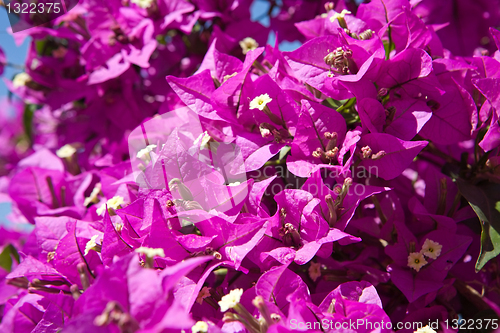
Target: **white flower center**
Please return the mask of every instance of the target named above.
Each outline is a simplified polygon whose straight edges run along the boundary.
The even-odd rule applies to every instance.
[[[14,88],[18,88],[26,85],[27,82],[31,80],[31,76],[24,72],[21,73],[17,74],[12,81]]]
[[[206,130],[205,132],[201,133],[194,142],[194,145],[198,145],[199,143],[201,150],[210,148],[208,144],[211,138],[211,137]]]
[[[108,200],[107,201],[106,203],[108,207],[108,209],[110,208],[115,209],[119,209],[120,207],[124,202],[124,198],[120,196],[114,196],[114,197]],[[106,207],[105,203],[96,210],[97,214],[101,216],[104,214],[104,211]]]
[[[416,329],[418,330],[413,332],[415,333],[436,333],[436,331],[431,328],[427,325],[427,326],[419,328],[420,329]]]
[[[151,7],[152,4],[154,0],[131,0],[131,3],[133,3],[140,7],[145,9]]]
[[[135,248],[135,252],[146,255],[149,258],[154,258],[155,256],[164,257],[165,257],[164,250],[161,248],[152,248],[144,247],[140,247],[136,249]]]
[[[72,146],[68,144],[65,145],[56,151],[56,155],[61,158],[65,158],[70,157],[76,152],[76,149]]]
[[[338,18],[344,19],[345,15],[350,14],[352,13],[344,8],[341,13],[335,13],[330,19],[331,22],[335,22]]]
[[[87,243],[85,249],[84,255],[86,256],[89,252],[90,250],[94,250],[97,244],[96,241],[98,237],[98,235],[95,235],[91,237],[91,238]]]
[[[256,49],[259,45],[254,39],[250,37],[247,37],[245,38],[239,42],[239,44],[242,49],[243,54],[245,54],[252,50]]]
[[[208,330],[208,325],[206,322],[202,321],[198,321],[195,325],[193,325],[191,329],[192,331],[192,333],[206,333]]]
[[[91,203],[97,203],[98,201],[98,196],[101,190],[101,183],[97,183],[93,189],[89,197],[86,197],[84,201],[84,206],[88,206]]]
[[[272,101],[272,99],[267,93],[256,97],[250,102],[250,109],[256,109],[256,108],[262,111],[268,103]]]
[[[243,289],[235,289],[230,291],[230,293],[222,297],[221,301],[218,302],[221,312],[225,312],[229,309],[233,308],[238,304],[239,304],[241,297],[243,293]]]
[[[157,147],[158,146],[154,144],[150,144],[152,145],[149,145],[145,148],[138,151],[136,157],[142,159],[145,157],[149,159],[148,155],[151,151]]]

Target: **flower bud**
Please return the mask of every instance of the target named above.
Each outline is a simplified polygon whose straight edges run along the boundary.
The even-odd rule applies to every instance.
[[[366,159],[370,158],[372,154],[372,149],[368,146],[364,146],[366,147],[362,147],[361,150],[362,155],[362,159]]]
[[[81,295],[81,293],[77,285],[75,284],[74,284],[70,286],[70,291],[72,295],[72,296],[76,301]]]
[[[378,92],[377,93],[377,99],[380,101],[385,97],[388,95],[389,91],[387,88],[380,88]]]
[[[312,156],[316,158],[319,158],[326,157],[324,152],[321,147],[320,149],[319,146],[313,153],[312,151]]]
[[[385,156],[387,153],[383,150],[382,150],[377,153],[372,155],[371,158],[373,160],[378,160]]]
[[[338,147],[334,147],[333,149],[329,150],[325,153],[326,158],[330,160],[334,159],[336,157],[339,150]]]
[[[325,201],[327,205],[329,212],[328,222],[330,227],[334,227],[334,226],[337,221],[337,208],[335,204],[335,202],[331,195],[332,194],[329,194],[325,196]]]
[[[84,263],[81,263],[77,264],[77,271],[78,271],[82,286],[83,290],[87,290],[90,286],[90,282],[88,274],[87,265]]]
[[[280,231],[280,235],[282,236],[284,244],[287,246],[294,247],[300,247],[302,244],[301,237],[297,229],[290,223],[286,223],[281,229]]]
[[[369,39],[373,36],[374,32],[370,29],[368,29],[364,31],[360,34],[359,35],[359,39],[361,40],[365,40]]]
[[[328,144],[327,142],[326,151],[331,150],[337,146],[338,133],[334,132],[330,133],[331,132],[326,132],[324,135],[325,139],[329,140]]]

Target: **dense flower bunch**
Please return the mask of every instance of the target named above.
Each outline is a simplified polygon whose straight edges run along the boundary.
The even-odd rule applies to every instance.
[[[317,331],[367,332],[416,331],[412,323],[441,323],[419,331],[458,331],[457,318],[470,319],[488,329],[498,328],[500,285],[500,79],[500,1],[373,0],[368,3],[286,0],[269,3],[270,28],[250,20],[250,0],[108,0],[82,0],[74,9],[47,25],[16,33],[17,39],[32,38],[24,72],[5,82],[16,97],[2,101],[0,140],[0,200],[12,202],[11,221],[35,225],[29,234],[0,230],[0,332],[168,332],[172,331],[265,333],[309,329]],[[271,28],[279,40],[301,40],[304,45],[288,53],[266,43]],[[0,51],[0,73],[8,62]]]

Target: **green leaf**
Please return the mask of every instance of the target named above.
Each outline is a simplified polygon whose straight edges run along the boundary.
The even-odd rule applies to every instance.
[[[356,98],[354,97],[348,100],[338,108],[337,107],[337,112],[341,112],[340,113],[344,112],[349,111],[348,109],[352,107],[356,102]]]
[[[478,216],[480,220],[489,223],[496,230],[500,233],[500,212],[496,207],[500,205],[500,184],[488,182],[484,182],[474,185],[462,179],[457,179],[456,183],[461,193],[467,200]]]
[[[388,41],[384,40],[383,43],[386,55],[386,59],[387,61],[390,57],[390,53],[394,50],[395,50],[395,45],[391,37],[391,30],[389,27],[388,31],[389,35],[389,39]]]
[[[476,264],[476,272],[480,271],[488,261],[494,258],[500,254],[500,235],[490,224],[486,223],[482,223],[481,244],[481,248],[479,257]]]
[[[326,106],[330,107],[336,110],[337,109],[347,102],[349,100],[335,100],[331,98],[328,98],[324,100],[322,104]]]
[[[6,271],[10,272],[12,267],[13,259],[13,257],[19,263],[20,260],[19,255],[15,247],[10,244],[6,246],[5,246],[1,254],[0,255],[0,267],[4,268]]]
[[[283,160],[287,155],[290,152],[291,148],[290,146],[285,146],[280,150],[279,159],[279,160]]]
[[[30,144],[31,145],[33,141],[33,119],[34,113],[36,109],[36,105],[30,104],[26,104],[24,109],[23,118],[23,122],[24,130]]]
[[[481,251],[476,266],[476,271],[478,271],[490,260],[500,254],[500,184],[484,182],[474,185],[462,179],[457,179],[456,181],[459,191],[463,195],[475,212],[481,222],[482,229],[481,240]]]
[[[43,40],[36,40],[35,43],[35,48],[38,55],[42,55],[44,52],[47,41],[46,39],[41,39]]]

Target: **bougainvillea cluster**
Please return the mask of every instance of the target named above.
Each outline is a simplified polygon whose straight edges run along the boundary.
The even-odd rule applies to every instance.
[[[0,230],[0,332],[114,332],[286,332],[296,330],[348,332],[457,332],[460,327],[494,330],[499,326],[500,280],[500,78],[500,2],[496,0],[373,0],[369,2],[281,0],[268,2],[269,27],[250,19],[251,0],[82,0],[72,11],[47,24],[13,34],[17,41],[31,38],[24,71],[5,81],[12,95],[0,103],[0,199],[12,204],[11,224],[32,223],[32,232]],[[279,41],[302,41],[295,51],[280,51]],[[12,62],[0,49],[0,72]],[[266,45],[270,31],[276,34],[276,45]]]

